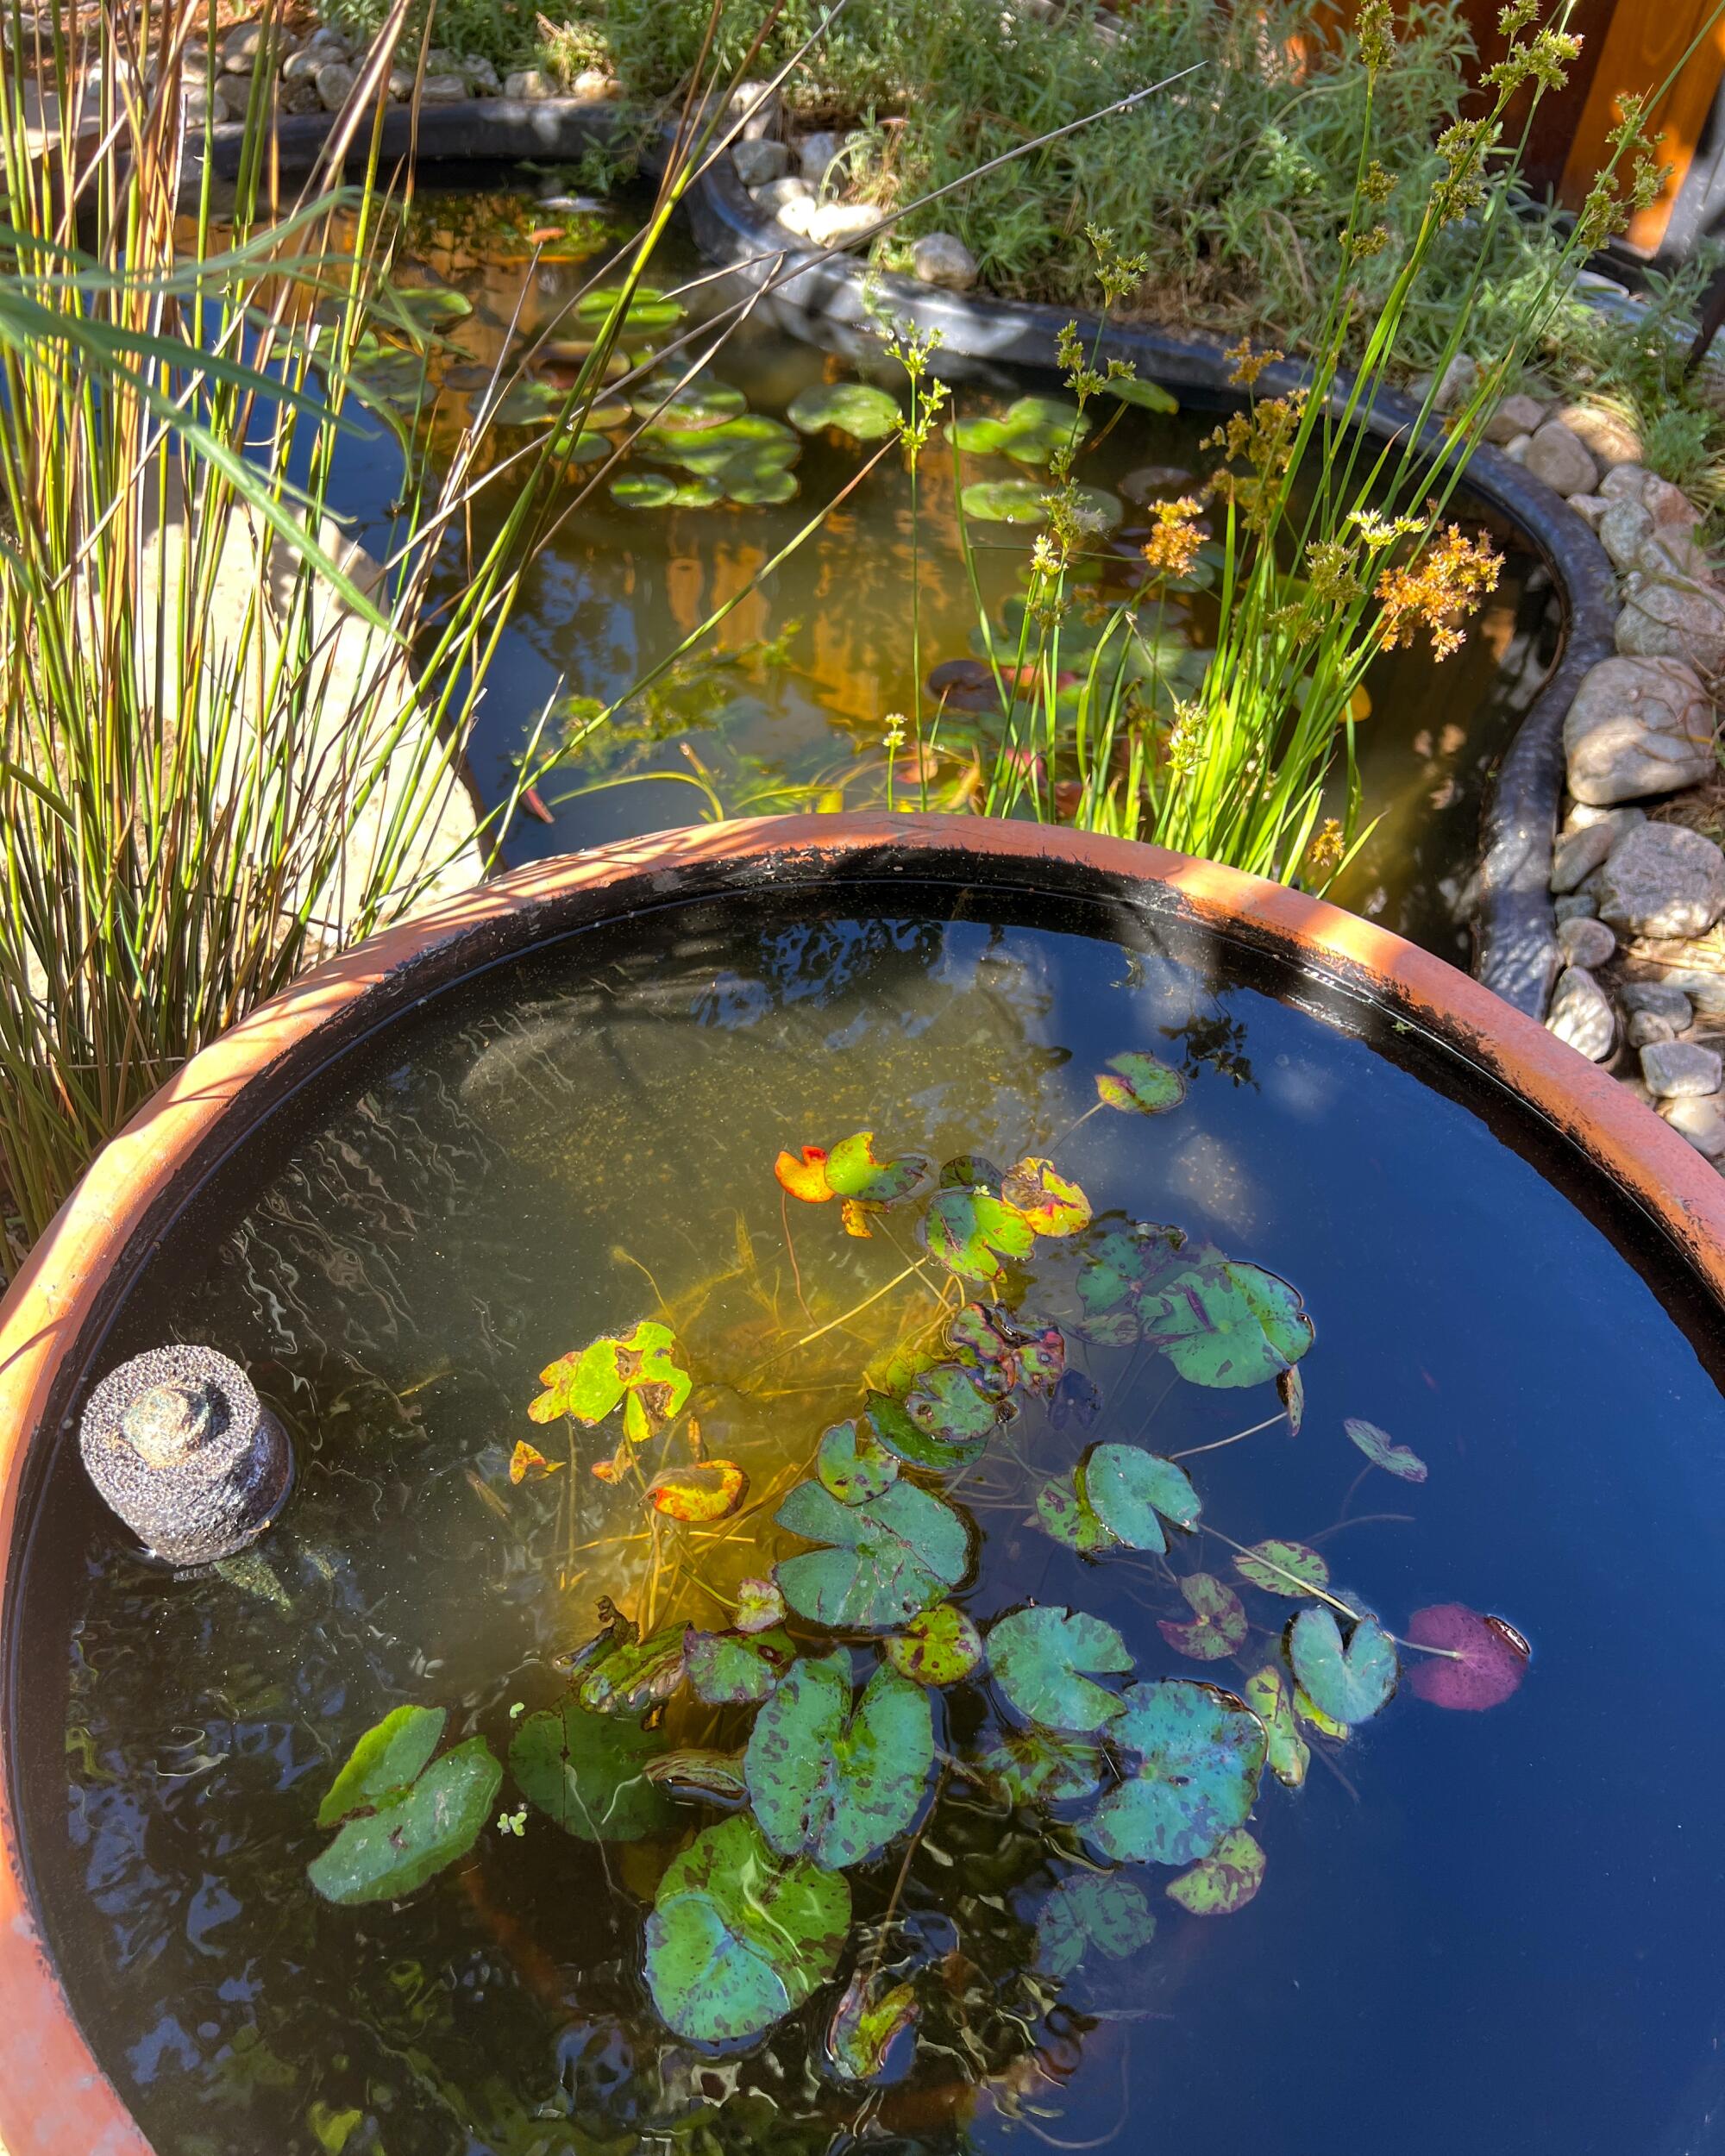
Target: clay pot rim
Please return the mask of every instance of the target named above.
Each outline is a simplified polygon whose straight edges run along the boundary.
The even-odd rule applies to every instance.
[[[156,1094],[94,1163],[0,1302],[0,1587],[11,1610],[22,1570],[15,1547],[31,1476],[52,1449],[71,1457],[60,1424],[99,1334],[115,1284],[124,1282],[185,1192],[321,1063],[463,975],[598,917],[703,895],[859,878],[994,882],[1002,889],[1102,894],[1187,921],[1284,962],[1414,1026],[1516,1096],[1653,1224],[1714,1299],[1725,1303],[1725,1177],[1605,1073],[1445,962],[1327,903],[1234,871],[1138,843],[1046,826],[954,816],[865,813],[768,818],[660,834],[530,866],[386,932],[304,979],[198,1056]],[[149,2145],[96,2060],[72,2012],[32,1911],[10,1757],[10,1701],[19,1677],[13,1638],[5,1666],[6,1744],[0,1751],[0,2141],[12,2156],[150,2156]]]

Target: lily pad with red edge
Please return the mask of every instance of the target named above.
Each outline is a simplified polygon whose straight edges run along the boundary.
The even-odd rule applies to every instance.
[[[888,1208],[912,1201],[933,1186],[935,1174],[934,1163],[925,1156],[910,1152],[884,1162],[875,1155],[873,1131],[862,1131],[844,1139],[832,1147],[825,1162],[825,1177],[830,1190],[840,1196],[874,1207]]]
[[[647,1486],[648,1502],[664,1517],[684,1524],[710,1524],[727,1517],[739,1507],[748,1489],[748,1475],[737,1463],[724,1460],[710,1460],[663,1469]]]
[[[1484,1711],[1503,1702],[1517,1690],[1527,1670],[1531,1651],[1525,1639],[1506,1622],[1455,1602],[1421,1608],[1408,1620],[1405,1636],[1409,1644],[1444,1650],[1444,1654],[1410,1656],[1405,1674],[1411,1690],[1427,1703],[1459,1711]]]
[[[969,1302],[963,1306],[950,1322],[946,1334],[946,1344],[959,1361],[972,1366],[1004,1365],[1010,1367],[1015,1363],[1020,1332],[1009,1311],[1001,1304]]]
[[[1344,1428],[1347,1435],[1371,1463],[1402,1480],[1414,1483],[1424,1483],[1429,1472],[1424,1461],[1410,1449],[1397,1443],[1377,1426],[1360,1419],[1345,1419]]]
[[[1076,1483],[1080,1496],[1116,1539],[1133,1548],[1161,1555],[1168,1546],[1163,1520],[1188,1531],[1196,1525],[1202,1510],[1198,1495],[1182,1468],[1139,1445],[1111,1442],[1092,1446],[1076,1470]]]
[[[917,1683],[936,1688],[965,1680],[975,1673],[983,1662],[985,1651],[982,1638],[972,1620],[952,1602],[942,1602],[913,1618],[900,1633],[888,1637],[882,1644],[886,1658],[897,1670]]]
[[[826,1149],[805,1144],[799,1156],[781,1150],[775,1162],[774,1173],[780,1185],[787,1194],[806,1203],[827,1203],[837,1194],[826,1181],[825,1165],[829,1156]]]
[[[1226,1834],[1209,1855],[1166,1887],[1168,1896],[1193,1915],[1207,1916],[1230,1915],[1244,1907],[1256,1896],[1264,1878],[1267,1862],[1262,1849],[1245,1827],[1239,1827]]]
[[[567,1463],[549,1461],[543,1454],[525,1440],[519,1440],[514,1448],[508,1471],[511,1485],[518,1485],[528,1479],[543,1480],[559,1470]]]
[[[1248,1625],[1243,1604],[1226,1583],[1209,1573],[1199,1572],[1184,1576],[1179,1583],[1181,1594],[1194,1614],[1188,1622],[1161,1619],[1157,1626],[1164,1639],[1180,1652],[1202,1661],[1220,1660],[1237,1651],[1247,1637]]]
[[[1120,1111],[1149,1114],[1164,1113],[1177,1106],[1185,1097],[1187,1084],[1183,1075],[1151,1054],[1131,1050],[1110,1059],[1104,1072],[1098,1075],[1095,1082],[1101,1103]]]
[[[1021,1260],[1032,1252],[1035,1232],[1030,1222],[999,1198],[980,1188],[960,1187],[939,1190],[919,1225],[919,1237],[932,1257],[963,1277],[991,1281],[1001,1276],[1004,1260]]]
[[[1289,1626],[1285,1644],[1288,1658],[1299,1687],[1324,1715],[1349,1727],[1377,1714],[1387,1703],[1397,1686],[1398,1665],[1394,1646],[1375,1619],[1367,1616],[1354,1625],[1345,1644],[1335,1615],[1327,1605],[1303,1609]]]
[[[1063,1238],[1082,1232],[1091,1219],[1091,1203],[1076,1182],[1057,1172],[1051,1160],[1027,1156],[1007,1170],[1000,1182],[1000,1200],[1028,1220],[1038,1235],[1051,1238]]]
[[[1066,1340],[1058,1328],[1051,1326],[1039,1328],[1022,1339],[1019,1351],[1019,1381],[1030,1391],[1046,1397],[1053,1395],[1066,1376]]]
[[[822,1434],[816,1455],[816,1475],[823,1485],[844,1503],[856,1503],[881,1495],[899,1476],[899,1457],[884,1446],[865,1420],[855,1418],[829,1426]]]
[[[624,1336],[602,1336],[584,1349],[562,1357],[540,1373],[545,1393],[529,1405],[529,1418],[543,1425],[567,1414],[588,1426],[599,1423],[622,1401],[625,1403],[625,1432],[637,1443],[662,1428],[687,1401],[692,1380],[678,1362],[675,1338],[670,1327],[656,1321],[643,1319]]]
[[[1320,1553],[1304,1545],[1273,1537],[1256,1545],[1250,1551],[1234,1556],[1234,1568],[1248,1583],[1267,1592],[1295,1598],[1308,1595],[1313,1589],[1327,1587],[1330,1577],[1328,1564]]]
[[[1078,1492],[1072,1475],[1050,1479],[1037,1494],[1036,1508],[1041,1524],[1053,1539],[1082,1556],[1095,1557],[1122,1546],[1120,1540],[1102,1521]]]

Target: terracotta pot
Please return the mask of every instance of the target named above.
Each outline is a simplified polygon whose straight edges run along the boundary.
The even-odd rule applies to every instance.
[[[162,1089],[98,1158],[0,1305],[0,1551],[9,1614],[16,1603],[22,1538],[47,1476],[78,1473],[68,1431],[112,1309],[172,1218],[254,1124],[341,1050],[454,981],[559,932],[668,899],[856,879],[910,880],[1104,898],[1209,931],[1279,962],[1314,988],[1410,1026],[1458,1055],[1538,1143],[1569,1156],[1567,1183],[1588,1206],[1659,1231],[1709,1300],[1725,1300],[1725,1179],[1608,1075],[1446,963],[1329,905],[1234,872],[1140,845],[1057,829],[963,817],[856,815],[769,819],[661,835],[535,866],[380,937],[304,981],[200,1055]],[[20,1833],[12,1731],[24,1670],[6,1666],[8,1744],[0,1772],[0,2135],[11,2156],[149,2156],[147,2145],[76,2023],[36,1922]]]

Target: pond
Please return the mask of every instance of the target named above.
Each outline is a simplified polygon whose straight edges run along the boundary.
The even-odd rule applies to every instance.
[[[800,450],[788,499],[704,507],[621,507],[601,481],[530,566],[515,622],[492,672],[471,761],[479,794],[488,803],[503,797],[547,703],[579,750],[539,788],[553,820],[518,824],[509,852],[515,862],[727,813],[875,804],[884,793],[886,722],[916,709],[910,593],[919,582],[923,672],[975,655],[978,608],[960,547],[950,449],[938,436],[924,459],[916,530],[904,457],[895,447],[803,546],[752,590],[765,565],[854,479],[875,447],[823,429],[800,437],[785,417],[800,396],[852,373],[769,320],[770,305],[750,315],[717,357],[712,373]],[[1438,666],[1422,649],[1385,655],[1367,682],[1372,710],[1359,732],[1365,812],[1379,827],[1333,897],[1465,965],[1469,937],[1455,911],[1477,862],[1482,791],[1555,648],[1550,580],[1509,526],[1465,503],[1505,555],[1502,578],[1458,654]],[[450,351],[434,364],[439,428],[459,424],[513,331],[524,339],[555,317],[563,337],[582,327],[568,305],[629,230],[632,213],[561,213],[493,183],[486,191],[436,191],[421,197],[404,279],[423,274],[475,303],[470,317],[445,325]],[[1082,448],[1076,476],[1118,501],[1126,521],[1106,544],[1113,575],[1136,559],[1149,492],[1172,493],[1214,461],[1200,446],[1217,413],[1189,407],[1169,417],[1126,406]],[[365,544],[384,553],[401,468],[391,442],[349,453],[336,492]],[[972,522],[980,597],[997,624],[1021,588],[1032,532],[1007,523]],[[953,708],[942,719],[926,805],[964,805],[976,722]],[[599,734],[583,733],[584,715],[622,695],[720,607],[745,594],[715,636]],[[983,368],[954,385],[961,420],[995,416],[1058,382]],[[1201,650],[1214,617],[1201,591],[1156,615],[1150,633]],[[652,283],[673,290],[706,273],[674,231],[654,260]],[[1000,454],[966,456],[965,482],[1023,482],[1036,468]],[[480,549],[508,502],[500,488],[475,505],[472,543]],[[549,248],[522,295],[530,254],[523,235],[562,222],[569,236]],[[710,280],[690,292],[688,323],[721,304]],[[637,460],[626,476],[654,485],[681,473]],[[904,375],[885,362],[875,379],[904,404]],[[636,352],[662,331],[649,318],[631,337]],[[519,448],[525,430],[505,430],[502,448]]]
[[[1610,2156],[1698,2147],[1716,2109],[1725,1877],[1709,1827],[1725,1764],[1716,1674],[1725,1660],[1725,1413],[1688,1289],[1653,1244],[1564,1194],[1565,1158],[1446,1052],[1226,943],[1082,903],[910,881],[672,906],[572,934],[433,999],[333,1062],[204,1187],[118,1307],[101,1366],[176,1337],[237,1356],[292,1432],[299,1479],[279,1527],[222,1569],[181,1576],[141,1557],[63,1454],[31,1526],[12,1651],[31,1675],[14,1738],[37,1900],[81,2026],[161,2156],[594,2156],[594,2152],[1233,2148]],[[416,1777],[467,1773],[483,1755],[467,1834],[412,1892],[394,1869],[420,1830]],[[381,1845],[342,1762],[398,1710],[392,1835]]]

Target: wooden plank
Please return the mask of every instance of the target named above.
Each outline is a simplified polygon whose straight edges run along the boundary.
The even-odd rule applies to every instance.
[[[1655,91],[1714,14],[1715,0],[1619,0],[1603,38],[1588,96],[1564,168],[1559,197],[1570,208],[1578,208],[1608,153],[1608,134],[1617,120],[1617,99],[1623,91]],[[1716,22],[1665,95],[1656,99],[1648,116],[1649,131],[1663,133],[1658,156],[1674,169],[1656,202],[1633,219],[1626,236],[1628,246],[1649,256],[1658,250],[1725,70],[1725,21]]]

